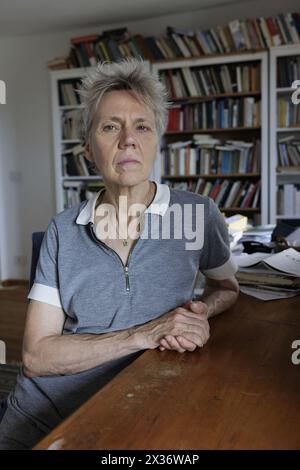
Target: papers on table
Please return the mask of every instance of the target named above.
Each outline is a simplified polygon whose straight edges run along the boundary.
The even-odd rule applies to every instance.
[[[261,300],[267,301],[268,300],[275,300],[293,297],[299,294],[299,291],[290,292],[274,291],[270,291],[262,289],[258,289],[245,286],[240,286],[240,291],[245,294],[255,297]]]
[[[293,276],[300,277],[300,252],[299,252],[293,248],[290,248],[275,254],[263,253],[254,253],[249,255],[243,254],[236,258],[237,263],[239,268],[252,267],[256,266],[274,270],[278,271],[281,273],[286,273]]]
[[[289,297],[300,293],[300,253],[293,247],[275,254],[263,253],[243,254],[235,258],[238,266],[238,271],[236,275],[242,291],[249,294],[264,300],[269,300],[279,298]]]
[[[291,233],[287,236],[285,238],[289,245],[294,247],[299,246],[300,246],[300,227],[298,227]]]
[[[242,238],[238,241],[241,243],[245,241],[254,241],[262,243],[268,243],[271,241],[272,233],[275,227],[275,225],[268,224],[270,225],[263,225],[255,227],[252,227],[244,231]]]

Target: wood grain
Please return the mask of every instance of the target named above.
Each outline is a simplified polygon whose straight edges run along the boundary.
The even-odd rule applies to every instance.
[[[22,357],[22,345],[26,314],[28,303],[27,297],[28,293],[28,287],[18,287],[16,288],[8,288],[0,289],[0,339],[6,343],[6,359],[7,363],[20,362]]]
[[[291,344],[296,339],[300,339],[300,297],[285,300],[265,302],[241,295],[236,305],[227,312],[211,320],[211,339],[203,349],[190,353],[179,354],[175,352],[152,350],[147,351],[37,445],[35,449],[47,449],[51,447],[63,449],[218,449],[300,449],[300,367],[291,363]]]

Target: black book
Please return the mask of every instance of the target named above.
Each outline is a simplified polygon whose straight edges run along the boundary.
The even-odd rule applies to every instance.
[[[74,158],[75,157],[71,156],[69,157],[68,157],[66,166],[67,172],[69,176],[78,176],[79,174],[78,169],[75,163]]]
[[[157,45],[154,37],[147,37],[146,36],[145,41],[147,45],[151,51],[156,60],[164,60],[165,58],[161,52]]]
[[[128,39],[129,37],[129,35],[127,27],[123,27],[121,28],[114,29],[103,31],[102,33],[103,39],[105,36],[105,38],[109,37],[115,39],[115,40],[119,40]]]
[[[169,43],[172,48],[173,52],[175,53],[176,57],[182,57],[182,53],[173,37],[172,38],[172,33],[168,33]]]
[[[292,13],[292,18],[294,19],[294,23],[300,40],[300,19],[297,13]]]
[[[194,37],[194,31],[190,30],[186,30],[179,28],[169,26],[166,28],[167,34],[176,34],[184,36]]]
[[[77,68],[81,66],[76,53],[75,46],[71,47],[69,56],[70,60],[71,63],[74,68]]]

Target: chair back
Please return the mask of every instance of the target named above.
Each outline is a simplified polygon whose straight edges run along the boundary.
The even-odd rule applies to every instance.
[[[34,232],[32,235],[32,250],[31,265],[30,274],[29,288],[30,290],[34,282],[36,269],[39,257],[40,250],[42,242],[44,235],[45,232]]]
[[[39,257],[40,250],[42,241],[44,236],[44,232],[34,232],[32,235],[32,249],[31,264],[30,273],[29,288],[30,290],[34,282],[36,269]],[[0,400],[0,424],[7,408],[7,398],[3,398],[5,399]]]
[[[39,257],[40,250],[42,241],[44,236],[44,232],[34,232],[32,235],[32,246],[31,267],[30,271],[29,290],[32,287],[34,282],[36,269]],[[3,398],[5,399],[0,400],[0,424],[6,411],[7,407],[7,398]]]

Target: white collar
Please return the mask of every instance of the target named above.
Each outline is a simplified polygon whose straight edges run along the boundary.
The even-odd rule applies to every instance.
[[[156,193],[154,198],[150,206],[146,209],[144,213],[150,213],[159,215],[163,216],[169,206],[170,196],[170,190],[167,184],[158,183],[154,181],[156,185]],[[95,208],[96,202],[98,198],[101,193],[106,188],[102,188],[102,189],[90,198],[87,203],[84,207],[80,212],[76,220],[76,223],[82,225],[86,225],[91,222],[94,223]]]

